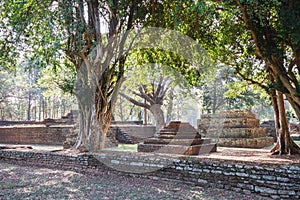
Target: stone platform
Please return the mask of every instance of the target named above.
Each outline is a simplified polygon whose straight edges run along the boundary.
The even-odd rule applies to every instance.
[[[203,139],[196,129],[188,123],[178,121],[174,121],[169,123],[169,125],[160,130],[157,136],[152,138],[147,139],[142,143],[138,144],[138,152],[146,152],[167,153],[172,154],[193,155],[197,155],[202,153],[206,153],[215,152],[217,147],[215,143],[211,143],[211,140],[207,138]]]
[[[270,146],[274,144],[274,139],[271,137],[267,137],[266,131],[264,128],[260,128],[260,122],[252,112],[245,110],[234,110],[232,111],[223,111],[218,114],[210,114],[202,115],[200,120],[198,122],[198,127],[202,135],[206,138],[210,138],[214,142],[218,143],[219,146],[229,147],[252,148],[261,148]]]

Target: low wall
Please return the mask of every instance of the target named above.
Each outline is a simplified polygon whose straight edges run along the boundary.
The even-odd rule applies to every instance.
[[[143,125],[132,125],[128,126],[120,125],[112,125],[111,124],[110,129],[117,128],[116,131],[116,139],[117,139],[119,143],[128,144],[136,144],[145,140],[146,138],[153,137],[153,134],[154,136],[156,130],[155,126]]]
[[[58,125],[46,125],[42,124],[28,125],[22,124],[24,125],[12,126],[6,126],[0,127],[0,143],[7,144],[34,144],[57,145],[64,145],[65,148],[70,148],[75,142],[78,136],[74,132],[74,125],[68,125],[64,124]],[[111,141],[115,144],[120,143],[134,144],[139,142],[153,135],[155,131],[155,126],[125,125],[111,125],[109,129],[108,136]],[[68,140],[68,143],[63,143]]]
[[[0,120],[0,126],[6,126],[21,125],[35,125],[42,124],[45,122],[39,121],[41,122],[33,121],[10,121]]]
[[[52,126],[48,127],[42,126],[20,126],[18,127],[0,127],[0,143],[9,144],[32,144],[55,145],[62,145],[63,143],[66,139],[66,135],[71,133],[73,126]]]
[[[23,164],[32,164],[51,167],[75,170],[87,170],[95,172],[109,166],[113,169],[118,169],[123,170],[118,172],[114,170],[115,172],[132,176],[144,177],[158,180],[161,179],[168,179],[181,181],[197,185],[206,186],[212,186],[244,193],[246,194],[255,193],[276,199],[298,199],[300,196],[300,164],[287,165],[279,164],[261,164],[257,163],[205,158],[206,157],[159,157],[159,155],[138,153],[112,152],[108,152],[97,154],[81,154],[76,156],[64,155],[56,153],[47,153],[24,151],[0,150],[0,160],[8,161],[12,163]],[[135,172],[143,172],[149,170],[149,172],[143,173],[133,173],[132,170]]]

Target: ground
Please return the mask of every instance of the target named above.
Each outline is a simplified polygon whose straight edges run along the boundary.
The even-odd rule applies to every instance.
[[[213,188],[204,188],[173,181],[152,180],[140,178],[135,178],[113,174],[107,171],[103,171],[96,175],[92,174],[83,174],[71,171],[67,171],[44,168],[40,168],[33,166],[19,166],[0,162],[0,199],[118,199],[122,200],[127,199],[199,199],[256,199],[266,199],[254,194],[246,195],[230,191]]]
[[[114,174],[110,171],[97,171],[97,174],[83,174],[72,171],[68,171],[31,166],[20,166],[10,164],[0,161],[0,199],[123,199],[217,199],[268,199],[254,194],[247,195],[232,191],[213,188],[205,188],[178,182],[174,180],[167,181],[157,180],[153,180],[135,177],[122,176]],[[218,152],[199,156],[208,159],[220,159],[245,162],[268,163],[275,163],[286,164],[299,163],[300,159],[299,155],[289,156],[290,155],[278,156],[272,156],[268,149],[253,149],[223,148],[219,147]],[[46,151],[56,151],[56,153],[69,154],[73,152],[63,151],[61,147],[53,146],[33,146],[33,150]],[[135,151],[137,147],[133,145],[120,146],[119,150]],[[28,151],[25,149],[19,149],[22,151]]]

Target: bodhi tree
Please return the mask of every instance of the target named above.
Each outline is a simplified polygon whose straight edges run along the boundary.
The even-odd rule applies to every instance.
[[[200,65],[196,68],[192,68],[189,66],[193,63],[189,63],[184,57],[174,53],[174,52],[163,51],[154,47],[153,49],[142,50],[136,51],[130,55],[130,60],[132,63],[132,68],[129,73],[126,74],[126,81],[124,84],[124,92],[120,93],[124,98],[136,105],[144,108],[150,111],[155,121],[157,132],[165,125],[166,120],[162,106],[165,105],[167,99],[168,99],[167,112],[168,110],[167,116],[171,115],[173,102],[170,102],[178,95],[179,91],[185,89],[186,96],[191,95],[194,88],[193,86],[199,86],[203,80],[204,70],[200,73],[199,69]],[[180,73],[177,71],[181,69],[185,69]]]
[[[160,20],[161,25],[176,29],[196,39],[210,54],[214,59],[218,61],[234,68],[236,74],[240,75],[243,79],[255,85],[262,87],[270,96],[275,115],[276,127],[278,141],[272,151],[275,154],[295,153],[299,155],[300,149],[292,140],[289,133],[284,104],[284,95],[300,120],[299,78],[300,54],[300,2],[291,0],[264,0],[260,1],[246,0],[236,0],[221,1],[217,0],[207,1],[190,1],[188,0],[183,3],[175,1],[165,1],[163,5],[165,16],[164,20]]]
[[[103,1],[93,0],[89,1],[81,0],[65,0],[49,1],[3,1],[0,3],[1,7],[1,25],[0,30],[3,34],[0,39],[1,54],[0,58],[2,64],[7,66],[16,65],[19,57],[28,57],[33,60],[39,58],[41,67],[49,65],[55,67],[59,64],[61,60],[67,58],[70,66],[75,69],[77,79],[75,84],[73,92],[77,98],[81,115],[79,128],[78,138],[76,148],[83,147],[90,151],[98,151],[104,148],[105,137],[112,117],[113,110],[118,92],[122,82],[125,66],[126,57],[130,48],[130,44],[126,46],[126,41],[129,37],[128,31],[133,29],[134,26],[141,25],[151,7],[148,2],[131,0],[125,1],[114,0],[110,1]]]
[[[150,80],[149,84],[145,83],[145,84],[142,83],[135,87],[137,87],[137,91],[133,90],[128,91],[138,97],[142,99],[142,101],[140,101],[133,97],[131,97],[124,93],[120,93],[120,95],[135,105],[142,107],[149,110],[153,116],[156,124],[156,129],[157,131],[161,129],[165,124],[165,120],[163,111],[161,107],[166,96],[167,96],[167,92],[171,89],[172,79],[168,77],[164,77],[161,75],[157,76],[159,77],[154,77]]]

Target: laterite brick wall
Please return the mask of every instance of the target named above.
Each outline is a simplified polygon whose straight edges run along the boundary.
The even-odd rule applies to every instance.
[[[151,154],[123,152],[106,152],[98,154],[82,154],[75,156],[65,155],[54,153],[47,153],[24,151],[2,150],[0,153],[0,160],[8,161],[13,163],[22,164],[32,164],[51,167],[75,170],[92,171],[107,169],[111,169],[117,173],[154,179],[158,180],[163,179],[182,181],[191,184],[203,186],[211,186],[239,192],[247,194],[254,193],[275,199],[300,199],[300,163],[294,164],[264,164],[226,160],[209,159],[204,157],[181,157],[177,156],[168,157]]]

